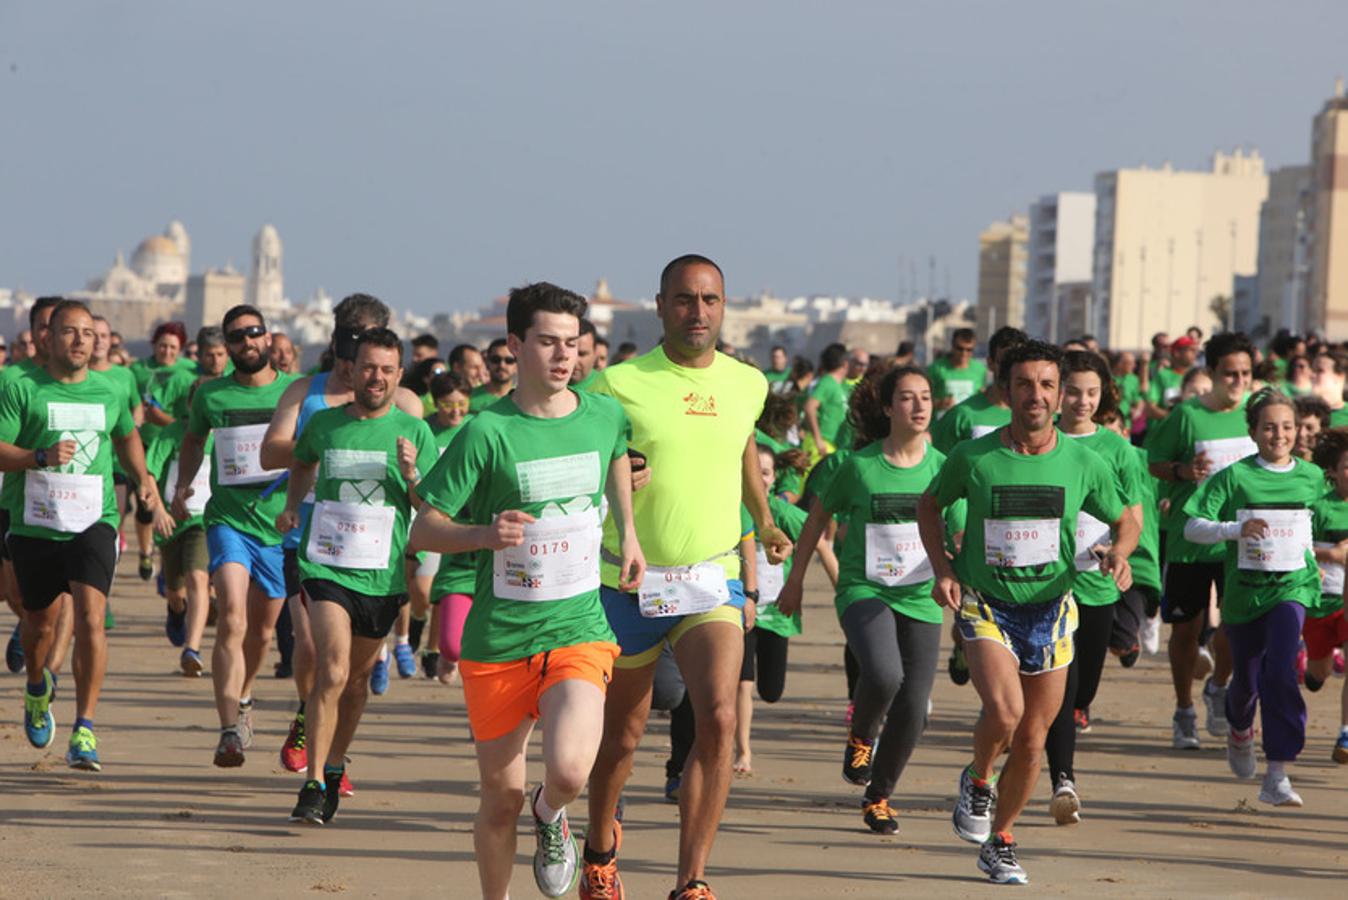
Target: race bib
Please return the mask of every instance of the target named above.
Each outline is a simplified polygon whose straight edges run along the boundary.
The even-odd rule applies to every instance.
[[[1056,563],[1060,558],[1060,520],[1056,518],[1007,520],[987,519],[984,523],[985,563],[990,566],[1015,568]]]
[[[216,475],[217,483],[222,486],[253,484],[274,480],[283,470],[264,470],[261,465],[259,455],[261,443],[268,427],[264,422],[259,424],[227,427],[214,430]]]
[[[200,515],[204,513],[205,507],[211,495],[210,484],[210,459],[204,459],[198,469],[190,485],[192,492],[185,502],[188,512],[194,515]],[[180,472],[179,461],[175,456],[170,465],[167,475],[166,488],[171,491],[175,489]]]
[[[770,564],[762,544],[756,544],[756,572],[759,595],[759,607],[775,604],[784,585],[784,564]]]
[[[25,488],[24,523],[31,526],[41,527],[65,533],[81,533],[103,517],[104,489],[102,476],[52,472],[40,470],[29,470],[26,474]]]
[[[956,404],[968,399],[975,391],[975,386],[973,382],[968,380],[954,380],[945,382],[945,387],[949,396],[953,398]]]
[[[1240,538],[1238,545],[1238,568],[1242,570],[1289,572],[1306,568],[1306,551],[1312,546],[1311,512],[1304,509],[1242,509],[1237,511],[1237,521],[1242,524],[1251,519],[1261,519],[1268,523],[1267,535],[1261,539]]]
[[[1074,563],[1077,571],[1098,571],[1099,561],[1090,551],[1091,547],[1102,544],[1109,546],[1112,542],[1110,526],[1082,510],[1077,517],[1076,527]]]
[[[493,591],[497,598],[533,602],[563,600],[600,588],[599,566],[602,532],[596,509],[567,515],[543,518],[525,526],[523,544],[493,552]]]
[[[867,581],[889,587],[920,584],[934,577],[934,573],[919,536],[917,523],[865,524],[865,573]]]
[[[1181,395],[1182,391],[1181,386],[1172,386],[1164,388],[1163,399],[1163,405],[1170,407],[1174,405]]]
[[[324,500],[314,505],[305,557],[310,561],[338,568],[364,570],[383,570],[390,566],[391,543],[396,514],[394,507]]]
[[[730,596],[725,570],[717,562],[704,562],[691,566],[669,567],[648,566],[638,593],[639,610],[642,616],[649,618],[694,614],[709,611],[729,602]]]
[[[1335,563],[1321,562],[1319,566],[1322,577],[1321,594],[1339,596],[1343,594],[1345,578],[1345,570],[1343,565]],[[1320,549],[1331,549],[1337,545],[1332,542],[1315,542],[1313,546]]]
[[[997,430],[999,426],[980,424],[974,424],[971,428],[971,439],[975,439],[980,438]]]
[[[1194,445],[1194,456],[1206,452],[1212,465],[1208,477],[1212,476],[1234,463],[1257,452],[1257,447],[1248,436],[1202,441],[1196,441]]]

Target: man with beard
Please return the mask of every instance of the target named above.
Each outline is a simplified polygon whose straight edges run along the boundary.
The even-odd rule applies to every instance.
[[[285,507],[275,523],[281,534],[300,526],[299,506],[312,486],[315,503],[300,546],[298,562],[315,650],[315,679],[307,702],[308,772],[290,821],[320,825],[330,821],[337,808],[345,757],[369,694],[369,675],[388,634],[408,599],[404,558],[412,508],[421,505],[411,489],[437,460],[437,447],[426,422],[394,407],[394,396],[403,374],[401,340],[388,328],[372,328],[359,334],[353,370],[355,402],[318,412],[307,421],[294,447]]]
[[[221,733],[213,762],[220,767],[240,767],[253,736],[251,687],[271,642],[275,621],[285,597],[280,536],[273,527],[285,499],[278,491],[262,496],[280,471],[263,469],[259,451],[269,421],[292,377],[278,373],[269,366],[269,336],[262,314],[254,307],[239,304],[225,314],[222,325],[234,374],[204,383],[195,392],[179,457],[178,479],[173,491],[172,512],[178,522],[191,518],[187,505],[208,437],[214,437],[211,495],[204,512],[211,578],[217,595],[217,633],[211,667]]]
[[[471,391],[469,413],[475,413],[501,399],[514,389],[517,370],[517,360],[511,352],[506,338],[496,338],[488,347],[486,358],[488,381]]]

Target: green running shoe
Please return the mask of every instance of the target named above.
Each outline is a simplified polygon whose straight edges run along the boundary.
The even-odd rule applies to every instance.
[[[93,731],[86,727],[80,727],[72,734],[66,757],[67,764],[72,768],[95,772],[102,771],[96,748],[96,739]]]
[[[25,689],[24,694],[25,715],[24,720],[25,733],[31,745],[42,750],[49,747],[54,739],[55,721],[49,707],[54,693],[53,677],[49,670],[43,669],[44,688],[40,696],[34,696]]]

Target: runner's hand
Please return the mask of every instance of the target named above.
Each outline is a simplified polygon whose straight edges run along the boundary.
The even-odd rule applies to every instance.
[[[1122,558],[1111,548],[1101,559],[1100,566],[1102,573],[1112,575],[1116,585],[1121,592],[1125,592],[1131,588],[1133,581],[1131,566],[1127,558]]]
[[[194,490],[190,486],[176,490],[170,506],[170,512],[174,519],[179,522],[185,521],[192,516],[186,506],[186,500],[194,494]]]
[[[77,447],[76,442],[72,440],[62,440],[52,445],[46,452],[48,467],[56,467],[65,465],[71,461],[75,455]]]
[[[791,579],[787,579],[778,596],[776,604],[780,612],[787,616],[791,616],[801,609],[803,598],[803,589],[801,584],[795,582]]]
[[[743,613],[744,619],[744,629],[746,632],[750,631],[754,628],[756,621],[756,602],[746,597]]]
[[[955,611],[959,611],[962,600],[962,587],[955,577],[944,576],[936,579],[933,586],[932,595],[936,602]]]
[[[518,510],[508,510],[499,514],[488,530],[488,535],[486,549],[500,550],[523,544],[525,526],[536,521],[533,516]]]
[[[630,593],[638,591],[646,569],[646,563],[643,552],[634,533],[623,539],[621,546],[621,552],[622,560],[619,572],[619,590]]]
[[[154,530],[161,536],[165,538],[171,537],[177,526],[176,522],[161,505],[160,507],[155,510],[154,521]]]
[[[649,485],[652,476],[650,466],[646,465],[639,468],[633,468],[631,477],[633,493]]]
[[[791,555],[793,547],[789,537],[775,524],[759,532],[759,541],[763,545],[768,562],[773,565],[781,564]]]
[[[399,436],[397,440],[397,446],[398,466],[405,480],[409,482],[414,482],[418,481],[417,460],[417,448],[407,437]]]
[[[1242,525],[1240,533],[1242,538],[1255,539],[1262,539],[1266,537],[1268,532],[1268,525],[1267,521],[1259,518],[1252,518],[1245,521]]]
[[[276,517],[275,526],[278,532],[282,534],[286,534],[300,526],[300,517],[297,510],[285,509]]]
[[[161,508],[159,497],[158,487],[152,477],[147,477],[137,488],[137,496],[142,508],[155,512]]]
[[[1193,481],[1203,481],[1208,477],[1212,469],[1212,461],[1207,452],[1205,451],[1195,456],[1189,466],[1191,471]]]

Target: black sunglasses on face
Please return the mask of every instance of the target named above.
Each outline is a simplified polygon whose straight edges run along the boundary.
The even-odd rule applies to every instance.
[[[267,333],[265,326],[258,324],[243,327],[226,332],[225,337],[229,343],[240,343],[246,339],[259,337]]]
[[[500,364],[511,365],[516,363],[516,358],[512,356],[501,356],[493,355],[488,357],[488,362],[494,364]]]

